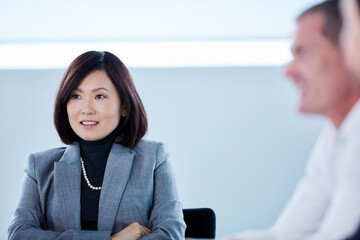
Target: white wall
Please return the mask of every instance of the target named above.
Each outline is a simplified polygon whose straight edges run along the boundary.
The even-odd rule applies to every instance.
[[[235,231],[250,228],[263,228],[271,225],[288,199],[304,169],[307,157],[324,121],[316,117],[299,115],[296,110],[296,93],[290,83],[283,78],[281,68],[203,68],[181,69],[131,69],[135,83],[146,107],[149,119],[149,132],[147,138],[163,141],[167,144],[178,185],[178,189],[185,207],[212,207],[217,215],[217,236],[221,237]],[[0,186],[4,194],[0,201],[0,239],[5,239],[11,211],[14,207],[19,193],[23,174],[22,170],[28,153],[62,145],[51,122],[55,92],[62,75],[63,70],[29,71],[19,71],[0,71],[0,159],[2,163],[0,170]]]
[[[0,0],[0,42],[45,41],[92,41],[105,40],[116,41],[133,40],[137,41],[156,40],[197,40],[201,39],[214,40],[231,40],[255,38],[287,38],[291,33],[295,18],[303,9],[321,0],[298,0],[294,1],[282,0],[226,0],[222,1],[214,0],[184,0],[180,1],[158,0],[104,0],[100,1],[92,0],[67,0],[57,1],[39,0],[35,1],[21,0],[12,1]]]

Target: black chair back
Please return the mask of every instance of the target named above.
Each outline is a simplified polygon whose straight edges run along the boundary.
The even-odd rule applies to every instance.
[[[186,232],[185,233],[185,237],[188,238],[204,238],[213,239],[215,238],[216,228],[216,218],[215,213],[212,209],[208,208],[195,208],[193,209],[183,209],[184,216],[184,220],[187,226]]]

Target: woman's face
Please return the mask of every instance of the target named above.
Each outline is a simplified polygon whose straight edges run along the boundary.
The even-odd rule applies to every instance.
[[[81,138],[88,141],[95,141],[103,139],[115,129],[118,125],[121,117],[126,116],[126,110],[121,107],[120,97],[116,88],[109,78],[107,74],[104,70],[96,70],[84,78],[72,94],[67,104],[67,111],[70,124],[74,132]]]
[[[345,57],[347,64],[350,69],[356,76],[359,81],[360,79],[360,17],[359,8],[356,0],[341,0],[341,12],[343,19],[343,25],[341,30],[340,41],[341,46],[344,52]]]

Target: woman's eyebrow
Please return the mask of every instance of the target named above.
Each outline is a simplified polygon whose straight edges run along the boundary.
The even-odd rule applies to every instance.
[[[83,92],[81,89],[77,88],[73,91],[76,92],[74,91]]]
[[[92,92],[96,92],[102,90],[106,90],[104,91],[110,92],[107,88],[101,87],[97,88],[96,88],[92,90]]]
[[[102,90],[106,90],[104,91],[110,92],[107,88],[101,87],[97,88],[96,88],[92,90],[92,92],[96,92]],[[83,91],[79,88],[77,88],[73,91],[77,91],[82,93]]]

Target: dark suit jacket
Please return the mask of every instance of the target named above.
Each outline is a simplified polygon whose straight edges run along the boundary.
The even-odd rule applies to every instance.
[[[9,239],[25,239],[29,240],[52,239],[80,239],[93,240],[109,239],[111,234],[118,232],[133,222],[137,222],[151,229],[152,233],[145,236],[141,240],[184,239],[185,226],[182,213],[182,205],[179,201],[173,176],[167,160],[168,156],[162,144],[150,141],[141,140],[134,148],[130,149],[114,143],[109,155],[102,186],[99,204],[98,231],[81,231],[80,207],[81,177],[80,151],[78,143],[71,144],[66,148],[53,149],[30,155],[25,170],[25,178],[19,203],[13,215],[9,229]]]

